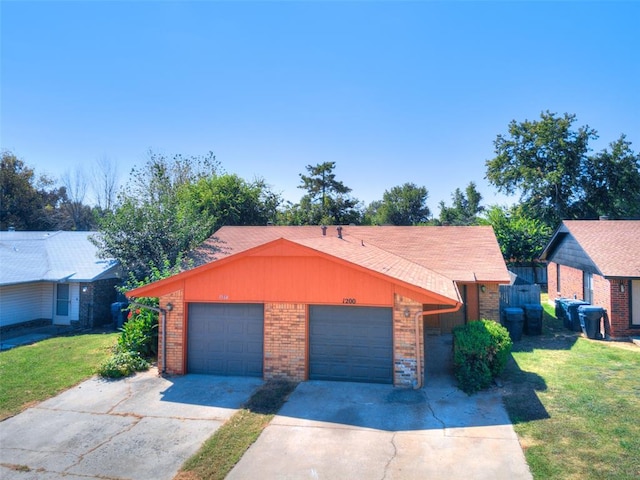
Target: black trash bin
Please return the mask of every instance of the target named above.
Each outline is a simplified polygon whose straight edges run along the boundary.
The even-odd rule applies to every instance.
[[[589,305],[578,306],[579,321],[583,332],[589,339],[602,339],[601,330],[601,320],[604,314],[604,309],[601,307]]]
[[[525,304],[524,307],[525,318],[524,325],[524,333],[528,335],[541,335],[542,329],[543,307],[538,304]]]
[[[516,307],[503,308],[503,324],[508,331],[512,341],[520,341],[522,336],[524,321],[524,312],[522,308]]]
[[[581,300],[569,300],[567,303],[567,314],[569,318],[570,329],[576,332],[581,332],[582,330],[580,323],[580,320],[578,312],[578,308],[582,306],[589,305],[589,303]]]

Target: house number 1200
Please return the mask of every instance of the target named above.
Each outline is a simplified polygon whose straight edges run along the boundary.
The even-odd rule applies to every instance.
[[[343,298],[343,304],[355,304],[357,303],[355,298],[345,298],[347,297]]]

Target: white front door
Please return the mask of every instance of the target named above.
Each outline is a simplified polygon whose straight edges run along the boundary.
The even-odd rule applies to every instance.
[[[640,326],[640,280],[632,280],[631,285],[632,285],[631,298],[631,322],[632,326]]]
[[[53,311],[53,323],[57,325],[70,325],[72,321],[77,321],[79,318],[79,284],[75,283],[56,283]]]

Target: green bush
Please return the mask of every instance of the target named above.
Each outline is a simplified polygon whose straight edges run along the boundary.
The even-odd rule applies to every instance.
[[[135,372],[147,370],[150,366],[148,359],[154,357],[157,353],[158,336],[157,331],[158,324],[157,315],[153,310],[145,309],[136,309],[129,312],[128,319],[123,326],[112,356],[100,365],[97,372],[101,376],[107,378],[119,378],[128,376]]]
[[[150,366],[150,363],[146,360],[137,352],[127,351],[120,350],[119,346],[114,347],[114,354],[99,366],[98,371],[99,375],[106,378],[119,378],[128,376],[135,372],[147,370]]]
[[[126,351],[135,352],[146,358],[157,355],[157,350],[158,336],[157,332],[158,322],[157,313],[151,310],[145,309],[137,309],[130,312],[128,320],[123,325],[121,335],[118,340],[118,345],[122,351]]]
[[[489,387],[494,379],[502,372],[506,365],[512,346],[512,342],[506,328],[492,320],[481,320],[455,327],[453,331],[454,347],[454,373],[461,389],[469,394]]]

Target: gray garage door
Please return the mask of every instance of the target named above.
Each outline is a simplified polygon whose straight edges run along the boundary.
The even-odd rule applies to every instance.
[[[190,303],[188,309],[188,335],[187,368],[189,373],[199,373],[236,376],[263,376],[263,316],[264,309],[262,304],[228,304]]]
[[[310,379],[381,383],[393,383],[392,309],[386,308],[329,306],[310,306],[310,356],[309,375]]]

